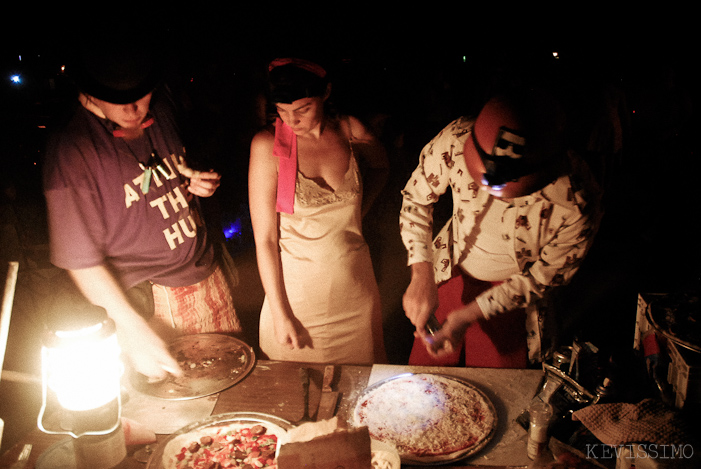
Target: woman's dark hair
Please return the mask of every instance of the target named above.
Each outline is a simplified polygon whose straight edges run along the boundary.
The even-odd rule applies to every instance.
[[[327,70],[317,63],[303,59],[293,58],[274,59],[268,66],[269,118],[278,115],[274,104],[279,103],[289,104],[300,99],[312,97],[323,97],[326,93],[329,82]],[[327,99],[324,104],[324,110],[328,117],[335,115],[331,101]]]
[[[328,77],[325,69],[316,63],[300,59],[277,59],[269,64],[269,89],[271,101],[275,103],[283,103],[288,104],[300,99],[311,97],[319,97],[325,94],[328,83]]]

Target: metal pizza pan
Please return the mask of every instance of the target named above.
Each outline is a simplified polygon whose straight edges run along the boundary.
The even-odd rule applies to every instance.
[[[170,375],[165,380],[150,382],[146,376],[132,371],[130,375],[130,382],[134,389],[150,396],[171,400],[181,400],[199,398],[220,392],[243,380],[254,367],[256,360],[253,348],[241,340],[227,335],[211,333],[180,336],[168,344],[168,349],[180,365],[184,375],[177,377]]]
[[[413,375],[417,376],[426,375],[438,376],[453,381],[456,385],[466,387],[480,395],[486,404],[492,416],[492,424],[490,429],[486,433],[476,444],[465,449],[446,454],[438,455],[426,455],[422,456],[408,453],[399,452],[402,464],[422,465],[429,466],[448,464],[467,458],[476,454],[482,450],[494,437],[496,432],[498,421],[498,416],[495,407],[493,403],[484,392],[468,381],[457,377],[443,374],[429,373],[403,373],[374,383],[363,390],[358,396],[352,409],[348,416],[348,424],[353,427],[357,426],[355,419],[356,410],[365,397],[371,393],[393,381]],[[401,414],[395,417],[401,419]],[[392,444],[389,440],[387,443]]]
[[[295,427],[291,422],[273,415],[253,412],[233,412],[229,413],[218,414],[190,424],[169,435],[166,439],[160,442],[148,461],[145,469],[169,469],[168,459],[179,452],[181,447],[189,441],[188,434],[192,434],[194,438],[211,428],[213,432],[218,427],[239,424],[243,426],[264,425],[270,430],[272,428],[278,437],[278,449],[284,442],[288,431]]]

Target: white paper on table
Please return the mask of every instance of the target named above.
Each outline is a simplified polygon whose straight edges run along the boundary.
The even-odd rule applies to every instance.
[[[215,394],[199,398],[182,400],[167,400],[146,395],[130,388],[127,398],[122,407],[122,416],[135,421],[152,430],[157,434],[170,434],[189,424],[206,418],[211,415],[218,398],[219,394]]]

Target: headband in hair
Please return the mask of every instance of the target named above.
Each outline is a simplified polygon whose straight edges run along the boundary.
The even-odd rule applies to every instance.
[[[270,72],[275,68],[280,66],[287,65],[293,65],[297,67],[305,70],[323,79],[326,75],[326,70],[319,65],[313,62],[307,60],[294,58],[277,58],[270,63],[268,68]]]

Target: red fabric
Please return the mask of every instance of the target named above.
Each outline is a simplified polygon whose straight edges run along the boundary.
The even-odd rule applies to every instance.
[[[420,339],[415,339],[409,360],[409,365],[431,366],[456,366],[460,364],[461,356],[464,352],[464,367],[512,368],[526,368],[528,356],[525,323],[525,311],[520,309],[500,314],[488,320],[484,319],[475,322],[468,327],[462,348],[449,355],[438,359],[431,357]],[[492,283],[479,281],[464,275],[457,275],[438,287],[439,306],[435,314],[440,323],[444,322],[449,312],[472,301],[480,293],[491,287]]]
[[[291,58],[279,58],[272,61],[269,65],[269,71],[272,71],[275,67],[291,64],[310,72],[322,78],[326,77],[326,72],[321,66],[317,64],[303,59]]]
[[[279,158],[279,164],[276,211],[290,214],[294,213],[294,203],[296,179],[297,167],[297,143],[296,136],[290,127],[285,124],[282,120],[278,118],[275,125],[275,137],[273,151],[273,155]]]
[[[118,129],[113,130],[113,136],[117,138],[123,138],[126,136],[126,132],[122,129],[120,128],[116,128]],[[141,130],[149,127],[154,123],[154,119],[151,117],[143,122],[140,126]]]
[[[241,332],[241,325],[234,306],[229,284],[222,269],[218,266],[209,277],[196,284],[183,287],[166,287],[159,285],[153,285],[154,304],[155,308],[154,319],[179,334],[218,333]]]
[[[644,356],[647,357],[653,355],[660,354],[660,347],[655,333],[649,333],[643,340],[643,346]]]

